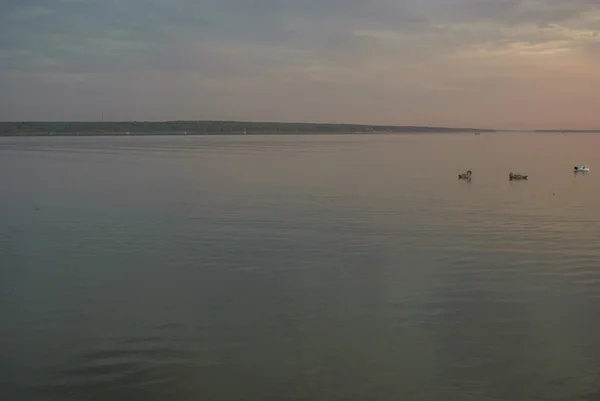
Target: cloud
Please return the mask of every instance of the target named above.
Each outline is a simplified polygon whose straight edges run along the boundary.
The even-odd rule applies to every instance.
[[[592,65],[599,57],[600,5],[594,0],[378,0],[367,2],[355,0],[174,0],[170,3],[156,0],[59,0],[35,1],[10,0],[0,3],[0,83],[9,85],[1,95],[0,119],[52,117],[58,107],[47,104],[57,98],[39,93],[60,92],[62,109],[73,110],[71,119],[83,114],[81,98],[91,94],[94,99],[83,102],[88,109],[112,103],[121,118],[224,118],[313,120],[400,124],[508,126],[502,121],[523,121],[523,93],[540,92],[556,96],[567,90],[571,99],[577,95],[567,88],[567,76],[572,87],[585,87],[584,82],[595,81]],[[486,104],[502,104],[486,121],[474,112]],[[138,97],[137,103],[122,99]],[[589,108],[600,106],[594,99]]]

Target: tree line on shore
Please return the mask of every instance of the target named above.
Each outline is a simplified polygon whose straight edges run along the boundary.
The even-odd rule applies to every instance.
[[[391,133],[422,132],[493,132],[488,129],[409,126],[342,124],[312,123],[249,122],[233,121],[163,121],[159,122],[137,121],[126,121],[116,122],[110,121],[88,122],[0,122],[0,135],[7,136],[36,136],[89,135],[149,135],[153,134],[190,135],[246,134],[331,133]]]

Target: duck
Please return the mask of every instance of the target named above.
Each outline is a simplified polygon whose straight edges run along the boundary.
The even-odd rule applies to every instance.
[[[458,176],[459,179],[465,179],[469,180],[471,179],[472,171],[470,170],[469,169],[466,173],[460,174]]]
[[[513,174],[512,172],[510,173],[509,174],[509,179],[510,181],[515,180],[527,180],[528,176],[527,175],[517,174]]]

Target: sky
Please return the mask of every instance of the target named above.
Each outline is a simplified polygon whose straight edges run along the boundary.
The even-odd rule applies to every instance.
[[[1,0],[0,5],[0,120],[100,120],[102,112],[105,120],[228,120],[318,122],[491,128],[500,129],[599,129],[600,121],[600,0],[119,0]]]

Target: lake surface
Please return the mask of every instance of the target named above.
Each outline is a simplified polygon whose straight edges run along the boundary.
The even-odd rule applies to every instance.
[[[476,135],[466,134],[178,137],[0,138],[0,400],[17,400],[266,400],[329,401],[406,400],[600,400],[600,135],[510,133]],[[529,181],[507,181],[510,172],[529,174]],[[590,164],[591,173],[573,174],[574,164]],[[471,183],[456,178],[468,168],[474,172]]]

